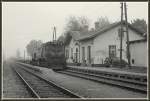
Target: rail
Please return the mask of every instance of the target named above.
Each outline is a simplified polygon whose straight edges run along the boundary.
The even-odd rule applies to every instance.
[[[79,77],[81,78],[90,80],[98,82],[112,85],[117,86],[119,87],[128,89],[141,92],[144,93],[148,92],[147,91],[147,85],[142,83],[136,82],[131,82],[126,80],[126,81],[119,79],[115,79],[110,77],[97,75],[95,74],[90,74],[77,71],[74,71],[68,70],[66,71],[59,71],[59,73],[61,73],[73,76]]]
[[[50,85],[54,87],[60,91],[61,92],[62,92],[67,95],[71,97],[72,98],[80,98],[84,99],[85,98],[81,96],[63,87],[58,85],[58,84],[55,83],[51,81],[46,79],[46,78],[40,76],[30,70],[25,68],[25,67],[20,68],[23,69],[28,72],[35,76],[44,81]],[[39,98],[39,95],[38,97],[36,93],[35,95]],[[30,86],[30,88],[31,88],[31,87]],[[33,90],[33,92],[34,92],[34,91]]]

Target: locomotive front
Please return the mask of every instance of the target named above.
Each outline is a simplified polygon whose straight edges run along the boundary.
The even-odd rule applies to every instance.
[[[61,42],[49,42],[45,44],[45,49],[44,54],[43,54],[47,62],[47,64],[48,68],[52,68],[54,70],[61,70],[66,68],[65,52],[64,46],[65,45]]]

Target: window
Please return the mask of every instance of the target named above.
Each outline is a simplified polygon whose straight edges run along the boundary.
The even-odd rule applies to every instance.
[[[66,55],[65,53],[67,60],[69,57],[69,52],[70,51],[66,50]]]
[[[78,48],[76,48],[76,54],[78,52]]]
[[[76,48],[75,59],[76,64],[78,61],[78,48]]]
[[[88,46],[87,49],[87,59],[90,64],[91,62],[91,46]]]
[[[71,48],[71,57],[73,60],[73,48]]]
[[[34,53],[34,59],[36,59],[36,53]]]
[[[85,47],[82,47],[82,59],[84,62],[85,58]]]
[[[109,57],[111,58],[116,57],[116,45],[109,45]]]

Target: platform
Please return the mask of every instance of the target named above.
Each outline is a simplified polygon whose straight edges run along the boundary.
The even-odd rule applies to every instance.
[[[72,68],[83,69],[95,71],[99,71],[103,72],[101,71],[106,72],[110,72],[114,73],[125,74],[139,76],[147,76],[147,73],[139,73],[132,71],[128,71],[124,69],[114,68],[108,67],[110,68],[106,67],[92,67],[78,66],[68,66],[66,67]]]

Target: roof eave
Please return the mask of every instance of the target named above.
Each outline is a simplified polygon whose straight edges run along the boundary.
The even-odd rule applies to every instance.
[[[77,39],[80,41],[88,40],[88,39],[96,37],[98,35],[110,30],[115,27],[116,27],[121,23],[120,22],[116,23],[113,27],[112,25],[111,27],[100,32],[96,32],[96,34],[94,34],[91,36],[85,38]],[[137,29],[131,26],[132,25],[128,23],[128,27],[129,27],[133,30],[137,32],[137,34],[141,35],[144,39],[143,33],[141,32]],[[123,24],[125,24],[124,22]]]
[[[141,40],[137,40],[129,41],[129,44],[141,42],[146,42],[148,40],[146,39],[139,39]]]

